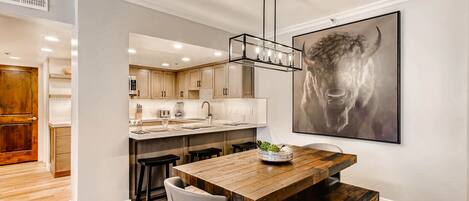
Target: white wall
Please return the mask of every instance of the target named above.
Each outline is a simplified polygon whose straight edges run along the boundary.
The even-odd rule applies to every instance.
[[[345,182],[380,191],[382,197],[397,201],[441,201],[446,200],[465,201],[468,189],[466,173],[467,164],[467,122],[468,60],[468,9],[467,0],[411,0],[403,4],[354,15],[350,15],[343,19],[339,19],[339,23],[349,22],[397,10],[402,10],[402,64],[401,68],[402,104],[401,112],[402,134],[402,145],[357,140],[297,134],[293,134],[291,126],[292,119],[291,74],[271,71],[257,70],[256,93],[261,97],[269,97],[268,128],[258,133],[262,139],[269,139],[276,143],[287,143],[301,145],[317,142],[326,142],[340,145],[346,152],[358,155],[358,163],[342,173]],[[291,36],[312,31],[329,25],[324,23],[281,36],[283,42],[291,45]]]
[[[227,49],[227,38],[231,35],[225,32],[169,15],[164,14],[120,1],[110,0],[76,0],[76,23],[75,37],[78,41],[78,57],[72,58],[72,164],[72,182],[73,200],[84,200],[116,201],[128,199],[129,193],[128,117],[128,57],[127,52],[130,32],[138,33],[218,49]]]

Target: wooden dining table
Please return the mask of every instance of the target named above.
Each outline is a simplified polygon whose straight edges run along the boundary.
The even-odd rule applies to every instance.
[[[328,177],[339,173],[357,162],[356,155],[331,152],[295,146],[290,146],[294,156],[292,161],[285,163],[269,163],[261,161],[257,158],[257,150],[252,150],[210,159],[173,167],[173,175],[179,176],[185,183],[196,187],[216,195],[224,195],[230,200],[234,201],[289,200],[307,190],[323,184]],[[292,199],[295,200],[304,200],[304,198]]]

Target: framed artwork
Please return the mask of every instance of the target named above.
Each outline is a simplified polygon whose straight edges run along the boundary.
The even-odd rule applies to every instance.
[[[297,133],[321,135],[377,141],[400,144],[400,12],[391,13],[350,23],[299,35],[293,37],[293,47],[303,49],[303,61],[303,70],[293,72],[293,132]]]

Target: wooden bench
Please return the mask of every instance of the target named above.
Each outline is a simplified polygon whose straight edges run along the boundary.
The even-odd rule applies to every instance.
[[[379,192],[347,184],[343,183],[339,183],[335,185],[329,190],[329,193],[325,195],[322,201],[356,201],[379,201]]]
[[[306,198],[311,201],[379,201],[379,192],[347,184],[343,183],[338,183],[333,186],[329,188],[326,187],[316,186],[310,189],[308,189],[298,194],[287,199],[286,201],[298,201],[303,200]]]

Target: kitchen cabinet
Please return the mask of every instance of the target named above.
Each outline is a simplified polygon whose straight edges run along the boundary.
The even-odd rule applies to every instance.
[[[214,71],[212,67],[205,67],[200,69],[200,89],[213,89],[213,71]]]
[[[176,78],[176,74],[172,72],[152,71],[151,74],[151,98],[156,99],[169,99],[176,98],[175,87]]]
[[[50,171],[54,177],[59,177],[66,176],[70,175],[71,165],[71,127],[50,127]]]
[[[133,67],[129,69],[129,75],[134,76],[136,77],[137,83],[137,96],[133,97],[136,98],[143,99],[147,99],[151,98],[150,84],[151,76],[151,70],[140,68],[135,68]]]
[[[177,73],[177,98],[182,99],[188,98],[186,97],[188,96],[187,89],[187,80],[186,78],[187,72],[183,71]]]
[[[190,70],[186,73],[188,73],[189,85],[189,90],[199,90],[201,86],[200,71],[199,69],[193,69],[195,70]]]
[[[240,65],[242,64],[231,63],[216,66],[213,71],[214,75],[213,87],[214,91],[213,92],[214,98],[254,98],[254,70],[250,67]]]

